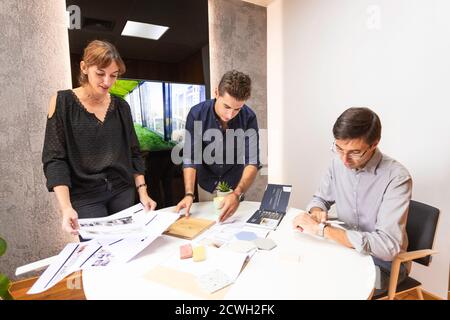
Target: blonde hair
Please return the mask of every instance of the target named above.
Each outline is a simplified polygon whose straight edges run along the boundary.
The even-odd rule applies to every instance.
[[[115,62],[119,69],[119,75],[125,74],[126,67],[118,51],[113,44],[105,41],[95,40],[90,42],[84,50],[82,60],[88,68],[92,66],[96,66],[100,68],[104,68],[108,66],[113,62]],[[88,76],[80,70],[79,79],[80,86],[88,83]]]

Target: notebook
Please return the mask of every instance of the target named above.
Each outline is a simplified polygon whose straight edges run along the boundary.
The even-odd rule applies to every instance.
[[[268,184],[263,197],[260,208],[247,220],[247,224],[251,226],[265,228],[275,230],[285,216],[292,188],[292,185],[286,185]]]

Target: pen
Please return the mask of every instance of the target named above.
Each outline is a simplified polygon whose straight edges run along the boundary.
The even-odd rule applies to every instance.
[[[344,224],[346,223],[341,221],[335,220],[329,220],[325,221],[325,223],[334,224]]]

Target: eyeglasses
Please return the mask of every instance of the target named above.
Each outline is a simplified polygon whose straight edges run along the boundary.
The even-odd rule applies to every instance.
[[[364,157],[364,156],[368,151],[371,147],[370,145],[364,152],[357,152],[353,151],[347,152],[347,153],[338,146],[336,145],[336,141],[334,141],[332,145],[331,150],[332,152],[341,156],[345,155],[346,153],[348,158],[354,160],[358,160]]]

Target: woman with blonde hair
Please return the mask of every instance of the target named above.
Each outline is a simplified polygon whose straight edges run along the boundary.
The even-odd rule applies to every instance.
[[[148,195],[144,178],[145,166],[140,154],[139,144],[134,129],[130,108],[127,101],[109,94],[109,90],[119,76],[125,72],[125,65],[116,48],[108,42],[96,40],[89,43],[85,49],[80,66],[79,88],[59,91],[51,98],[47,121],[42,157],[44,173],[47,180],[46,185],[49,191],[54,191],[63,216],[62,228],[75,236],[79,227],[77,218],[93,218],[107,216],[134,205],[136,189],[140,200],[147,210],[155,210],[156,204]]]

